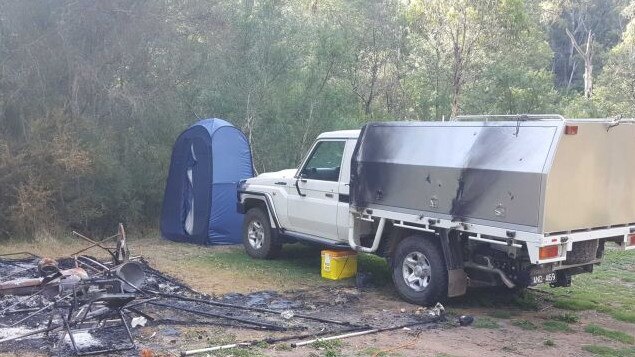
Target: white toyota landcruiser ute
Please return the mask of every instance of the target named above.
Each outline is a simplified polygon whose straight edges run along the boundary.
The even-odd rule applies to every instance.
[[[300,241],[337,249],[350,249],[387,257],[396,289],[405,300],[419,304],[432,304],[447,297],[463,295],[468,286],[506,286],[510,288],[549,283],[553,286],[569,286],[573,275],[592,271],[602,260],[605,244],[611,242],[625,249],[635,249],[635,188],[631,188],[635,164],[635,124],[605,120],[571,120],[552,115],[524,116],[443,122],[401,122],[368,124],[361,130],[327,132],[320,135],[298,168],[262,174],[238,184],[238,210],[244,214],[243,244],[248,254],[255,258],[268,259],[276,257],[284,243]]]

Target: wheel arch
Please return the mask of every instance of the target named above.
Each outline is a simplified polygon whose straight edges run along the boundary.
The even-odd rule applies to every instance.
[[[388,258],[390,262],[398,244],[404,239],[411,236],[418,236],[423,239],[430,239],[430,240],[438,243],[438,238],[435,233],[400,227],[391,224],[386,226],[388,232],[384,232],[383,236],[378,249],[378,255]]]
[[[276,215],[275,209],[268,195],[264,193],[248,192],[242,192],[242,200],[241,204],[243,213],[245,213],[249,210],[253,208],[259,208],[265,211],[269,218],[272,229],[278,230],[282,229]]]
[[[390,230],[381,242],[378,254],[388,258],[389,263],[392,269],[394,262],[393,255],[399,243],[406,238],[414,236],[422,239],[426,239],[437,245],[442,252],[442,258],[448,273],[448,290],[447,294],[451,297],[464,295],[467,288],[467,276],[464,270],[464,258],[462,252],[462,243],[461,238],[457,231],[446,229],[440,229],[435,232],[429,232],[390,225]]]

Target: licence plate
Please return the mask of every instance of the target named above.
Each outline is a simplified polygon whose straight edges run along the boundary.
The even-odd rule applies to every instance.
[[[556,281],[556,272],[551,272],[553,273],[549,273],[540,275],[535,275],[530,277],[531,281],[531,285],[535,285],[554,282]]]

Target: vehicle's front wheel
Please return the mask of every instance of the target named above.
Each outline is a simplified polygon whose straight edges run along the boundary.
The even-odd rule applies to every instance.
[[[269,218],[266,211],[258,207],[255,207],[248,210],[244,217],[243,230],[243,244],[248,255],[254,258],[263,259],[271,259],[276,257],[280,253],[281,247],[277,235],[271,228]]]
[[[448,274],[440,245],[430,237],[416,236],[410,236],[400,241],[394,252],[392,262],[392,276],[394,284],[400,296],[405,300],[414,304],[431,305],[446,298],[448,286]]]

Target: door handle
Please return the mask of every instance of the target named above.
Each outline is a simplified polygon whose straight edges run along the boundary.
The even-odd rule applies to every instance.
[[[295,183],[295,187],[299,196],[301,197],[305,197],[306,195],[307,194],[303,194],[300,190],[299,185],[299,180],[296,180]]]
[[[325,193],[325,196],[331,198],[334,196],[332,193]]]

